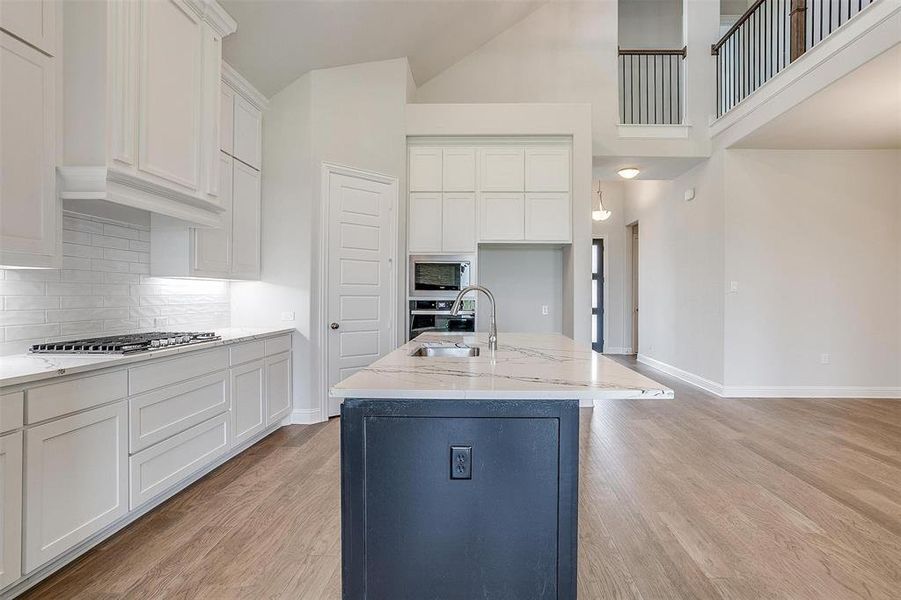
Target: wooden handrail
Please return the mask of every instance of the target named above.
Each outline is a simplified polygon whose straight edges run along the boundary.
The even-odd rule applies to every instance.
[[[630,49],[618,48],[618,55],[677,55],[685,58],[687,54],[687,46],[680,49],[649,49],[645,48],[637,49]]]
[[[750,17],[766,0],[756,0],[741,16],[733,25],[722,37],[718,42],[712,45],[711,50],[711,55],[717,55],[720,48],[733,33],[747,21]]]

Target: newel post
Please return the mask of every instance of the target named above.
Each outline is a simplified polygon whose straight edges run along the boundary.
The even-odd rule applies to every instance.
[[[792,0],[790,18],[790,60],[793,62],[806,51],[806,0]]]

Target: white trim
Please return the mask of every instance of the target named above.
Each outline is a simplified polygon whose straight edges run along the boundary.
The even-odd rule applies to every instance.
[[[259,91],[245,78],[228,63],[223,60],[221,62],[221,80],[256,108],[261,111],[265,111],[268,107],[269,100]]]
[[[237,23],[224,9],[216,0],[183,0],[185,4],[189,7],[218,33],[222,37],[229,35],[237,30]]]
[[[326,419],[321,418],[321,412],[319,408],[315,408],[311,409],[294,409],[289,415],[287,422],[291,424],[314,424],[328,420]]]
[[[628,347],[605,347],[603,354],[620,355],[629,355],[634,354],[632,348]]]
[[[313,340],[314,373],[318,378],[312,389],[319,397],[319,421],[328,420],[329,410],[328,359],[328,312],[329,216],[329,175],[336,174],[359,178],[392,186],[394,197],[392,210],[395,214],[391,225],[392,231],[388,233],[392,243],[389,253],[392,264],[390,281],[391,327],[389,338],[397,342],[397,272],[400,265],[406,263],[398,260],[399,200],[399,183],[396,177],[323,161],[321,166],[319,232],[319,257],[316,281],[318,288],[318,304],[316,314],[318,326],[313,328],[317,338]]]
[[[688,139],[690,134],[691,128],[691,124],[619,124],[617,127],[619,139]]]
[[[706,391],[716,395],[722,397],[724,388],[722,384],[705,378],[700,376],[642,354],[637,354],[637,361],[654,368],[664,373],[696,386]]]
[[[857,386],[751,386],[726,386],[722,396],[729,398],[858,398],[901,399],[901,387]]]

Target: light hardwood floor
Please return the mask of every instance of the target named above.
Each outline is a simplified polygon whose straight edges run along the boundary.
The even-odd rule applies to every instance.
[[[623,598],[650,599],[788,599],[901,598],[901,400],[723,400],[630,361],[626,363],[677,390],[675,401],[606,401],[582,414],[580,499],[579,592],[581,599]],[[25,598],[205,598],[223,600],[234,598],[340,599],[339,494],[339,423],[334,420],[322,425],[284,427],[29,592]]]

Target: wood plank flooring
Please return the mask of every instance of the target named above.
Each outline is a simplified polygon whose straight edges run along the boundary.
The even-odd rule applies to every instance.
[[[583,411],[581,427],[579,590],[580,599],[812,599],[901,598],[901,402],[889,400],[721,400],[648,368],[626,363],[677,390],[674,401],[611,401]],[[257,598],[340,599],[339,492],[339,423],[335,419],[323,425],[284,427],[22,596],[26,598],[180,598],[217,599]]]

